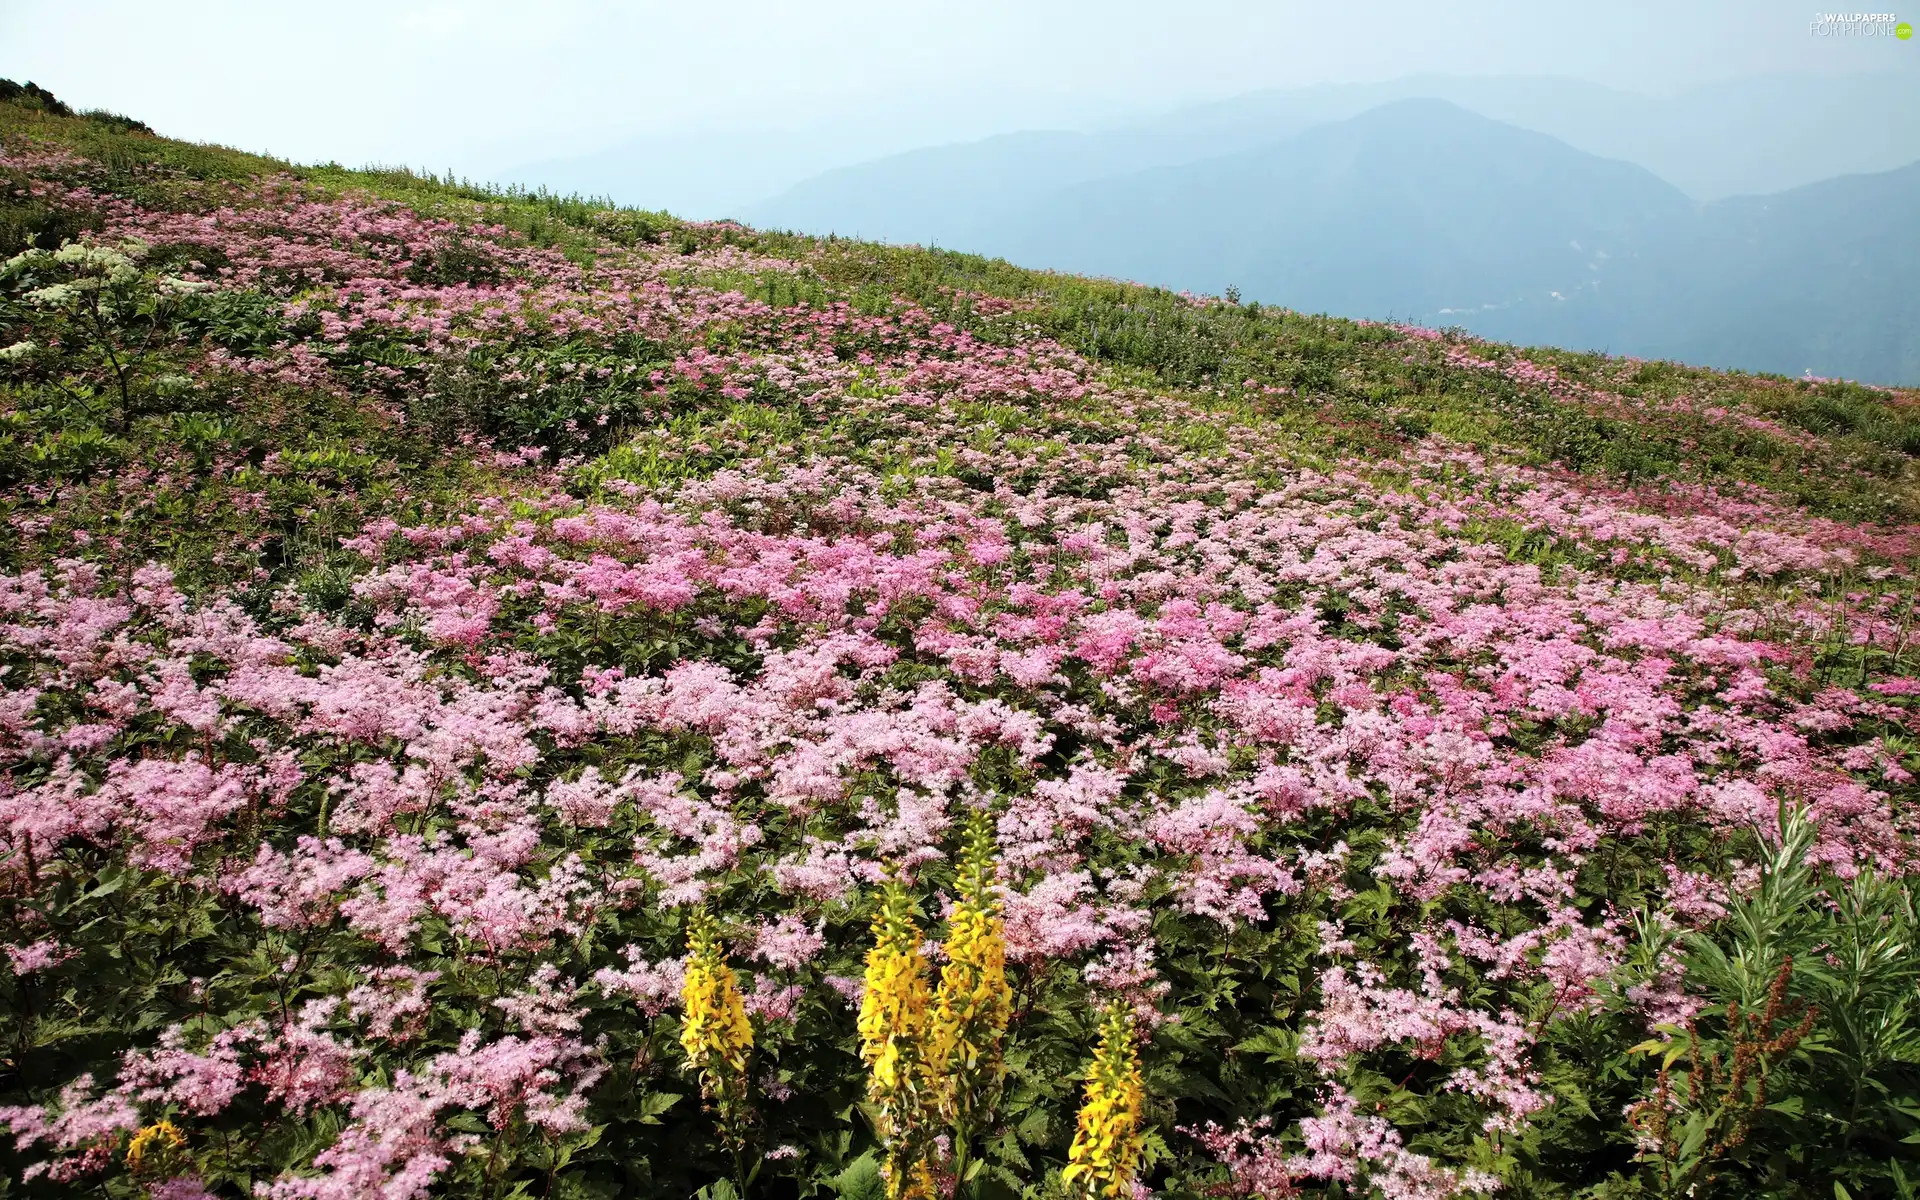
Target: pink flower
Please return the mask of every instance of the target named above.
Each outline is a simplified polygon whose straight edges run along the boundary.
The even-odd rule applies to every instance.
[[[49,970],[75,956],[78,952],[63,945],[58,939],[48,938],[26,945],[6,945],[4,949],[15,974],[21,976]]]
[[[119,1089],[130,1097],[146,1102],[178,1105],[189,1113],[205,1116],[219,1114],[237,1097],[249,1079],[243,1058],[266,1038],[264,1027],[254,1021],[217,1033],[202,1052],[187,1051],[188,1034],[183,1026],[171,1026],[160,1035],[158,1048],[145,1052],[128,1051],[122,1063]]]
[[[366,1022],[369,1036],[400,1043],[417,1036],[423,1031],[429,1004],[428,988],[442,975],[439,971],[425,971],[403,966],[375,967],[369,974],[369,982],[356,985],[345,997],[349,1014],[354,1020]]]
[[[249,1071],[249,1078],[265,1085],[270,1099],[276,1100],[296,1115],[304,1115],[314,1108],[334,1102],[346,1093],[353,1078],[352,1061],[364,1052],[342,1043],[321,1028],[341,1004],[339,996],[306,1002],[295,1020],[262,1045],[262,1060]]]
[[[824,921],[809,928],[799,917],[790,914],[759,927],[755,935],[753,955],[770,966],[787,971],[795,971],[812,961],[825,945]]]
[[[655,963],[646,961],[641,947],[629,945],[622,951],[629,964],[626,969],[602,968],[594,975],[594,983],[609,995],[625,995],[633,998],[642,1013],[650,1017],[655,1016],[678,1004],[684,977],[684,962],[677,958],[668,958]]]
[[[119,1134],[136,1129],[140,1124],[139,1113],[118,1090],[95,1098],[93,1075],[84,1072],[62,1088],[56,1105],[0,1107],[0,1122],[14,1133],[16,1149],[23,1151],[41,1143],[63,1157],[29,1163],[22,1173],[27,1179],[45,1176],[57,1182],[69,1182],[102,1169],[109,1163]]]
[[[281,855],[265,844],[258,849],[253,865],[224,881],[225,888],[259,909],[264,925],[279,928],[308,928],[327,925],[337,912],[342,892],[376,870],[376,860],[362,852],[349,850],[339,838],[320,839],[303,835],[297,839],[295,853]]]

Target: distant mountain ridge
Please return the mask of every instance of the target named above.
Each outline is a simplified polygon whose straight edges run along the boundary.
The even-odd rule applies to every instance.
[[[1078,185],[1012,217],[975,227],[962,247],[1059,269],[1161,282],[1214,294],[1235,285],[1248,295],[1310,311],[1433,318],[1536,301],[1586,285],[1595,262],[1608,263],[1634,253],[1648,229],[1691,213],[1695,204],[1676,189],[1638,166],[1586,155],[1546,136],[1516,129],[1438,101],[1400,101],[1344,121],[1317,126],[1274,147]]]
[[[1464,326],[1486,337],[1683,359],[1739,368],[1903,383],[1920,382],[1920,166],[1826,180],[1772,195],[1700,202],[1648,169],[1436,99],[1390,101],[1339,120],[1311,121],[1297,105],[1267,127],[1286,134],[1262,145],[1196,159],[1180,155],[1253,137],[1240,115],[1222,114],[1209,138],[1141,140],[1133,135],[1021,135],[903,156],[831,174],[745,215],[754,222],[904,241],[931,241],[1020,263],[1218,293],[1233,285],[1248,297],[1306,311]],[[1103,171],[1144,146],[1163,160],[1141,169]],[[908,236],[911,221],[935,226],[938,238]],[[1352,99],[1341,92],[1318,112]]]
[[[1551,76],[1481,77],[1425,75],[1380,82],[1266,90],[1081,131],[1035,130],[917,149],[826,169],[728,212],[743,219],[894,240],[957,245],[975,211],[1017,208],[1065,187],[1099,178],[1259,149],[1318,126],[1408,98],[1444,100],[1482,116],[1553,136],[1595,156],[1633,161],[1699,200],[1782,191],[1838,175],[1889,170],[1920,159],[1920,121],[1861,122],[1860,112],[1920,114],[1920,73],[1838,76],[1774,75],[1702,85],[1663,99]]]
[[[1920,159],[1920,72],[1882,72],[1845,75],[1769,74],[1699,84],[1662,98],[1557,76],[1412,76],[1380,83],[1265,90],[1209,104],[1184,107],[1146,121],[1116,127],[1148,135],[1178,135],[1219,149],[1252,148],[1279,140],[1271,131],[1352,116],[1400,99],[1441,99],[1482,116],[1555,137],[1591,154],[1635,162],[1699,201],[1782,191],[1841,175],[1886,171]]]

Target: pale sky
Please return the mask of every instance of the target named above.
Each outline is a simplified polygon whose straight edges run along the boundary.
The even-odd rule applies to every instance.
[[[1104,0],[1070,3],[1053,0],[745,0],[709,5],[601,0],[0,0],[0,76],[37,81],[76,106],[123,110],[170,135],[272,152],[298,161],[397,162],[478,172],[593,149],[625,135],[757,131],[853,123],[902,146],[1032,127],[1056,127],[1268,87],[1385,79],[1415,73],[1567,75],[1645,92],[1676,91],[1690,83],[1758,72],[1920,69],[1920,41],[1843,42],[1810,37],[1807,0],[1459,0],[1312,0]]]

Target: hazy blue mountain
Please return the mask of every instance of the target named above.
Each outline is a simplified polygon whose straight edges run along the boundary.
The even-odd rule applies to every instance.
[[[1137,279],[1215,294],[1234,284],[1247,295],[1304,310],[1470,324],[1469,315],[1546,302],[1592,287],[1595,277],[1617,272],[1659,228],[1687,218],[1696,206],[1684,194],[1640,167],[1588,155],[1544,135],[1495,122],[1440,101],[1414,100],[1385,105],[1348,120],[1321,125],[1262,150],[1089,182],[1063,190],[1021,212],[974,227],[964,245],[1026,264]]]
[[[1635,351],[1707,364],[1910,384],[1920,379],[1920,162],[1893,171],[1837,178],[1768,196],[1731,198],[1705,207],[1697,220],[1669,238],[1659,278],[1669,285],[1662,305],[1649,306],[1635,323],[1621,326]]]
[[[1095,179],[1199,161],[1273,145],[1318,125],[1343,120],[1394,101],[1420,97],[1449,98],[1477,112],[1482,105],[1502,113],[1557,110],[1614,114],[1653,101],[1594,85],[1551,77],[1475,78],[1421,76],[1376,83],[1327,85],[1266,91],[1077,131],[1033,131],[913,150],[827,170],[741,210],[742,217],[756,224],[969,249],[966,239],[985,223],[1032,205],[1062,189]],[[1595,118],[1604,126],[1614,117]]]
[[[1269,145],[1322,123],[1348,118],[1392,100],[1426,94],[1432,80],[1410,79],[1378,84],[1332,85],[1259,93],[1231,101],[1189,107],[1081,131],[1031,131],[909,151],[828,170],[743,209],[743,217],[757,224],[963,248],[964,239],[982,224],[1029,206],[1060,190],[1093,179],[1197,161]]]
[[[1697,200],[1779,191],[1842,174],[1883,171],[1920,159],[1920,72],[1890,74],[1761,76],[1696,86],[1669,98],[1654,98],[1566,78],[1418,76],[1382,82],[1269,90],[1078,131],[1036,131],[913,150],[834,168],[767,193],[770,198],[739,207],[739,216],[760,224],[965,248],[973,228],[1082,182],[1269,147],[1319,124],[1343,120],[1388,103],[1413,98],[1443,99],[1482,116],[1552,136],[1578,149],[1643,166]],[[763,158],[759,178],[773,178],[804,158],[787,145]]]
[[[843,234],[883,241],[948,245],[985,222],[1010,216],[1067,187],[1096,178],[1166,161],[1126,136],[1037,131],[1004,135],[969,143],[911,151],[825,172],[784,192],[776,201],[746,205],[741,217],[754,224]]]
[[[853,90],[779,111],[716,113],[702,123],[628,132],[598,147],[569,144],[505,155],[488,173],[492,178],[611,198],[621,203],[666,210],[694,220],[744,216],[745,207],[825,171],[930,146],[963,145],[974,139],[1036,127],[1077,127],[1155,110],[1135,97],[1059,94],[1048,88],[1011,89],[978,84],[932,86],[908,96]]]
[[[1902,382],[1920,381],[1920,168],[1840,178],[1766,197],[1737,197],[1702,205],[1646,170],[1436,101],[1404,101],[1312,129],[1265,149],[1075,184],[1021,210],[978,223],[955,244],[1030,265],[1120,277],[1215,294],[1236,285],[1244,296],[1303,310],[1465,327],[1491,337],[1766,370]]]
[[[1418,76],[1377,84],[1258,92],[1209,105],[1186,107],[1129,127],[1149,140],[1176,130],[1226,153],[1272,141],[1259,133],[1269,122],[1283,125],[1317,109],[1333,120],[1400,98],[1440,98],[1486,117],[1548,134],[1595,155],[1635,162],[1699,200],[1781,191],[1840,175],[1889,170],[1920,159],[1920,72],[1847,74],[1769,74],[1694,85],[1663,99],[1559,77],[1498,77]]]
[[[1556,111],[1545,99],[1531,111],[1505,111],[1466,104],[1485,115],[1549,133],[1591,153],[1634,161],[1701,200],[1782,191],[1842,175],[1884,172],[1920,160],[1920,70],[1891,73],[1827,75],[1787,74],[1750,77],[1699,85],[1644,110],[1625,108],[1609,118],[1575,104]]]
[[[1664,101],[1555,78],[1428,78],[1259,93],[1077,133],[1037,132],[914,151],[823,173],[741,214],[754,223],[923,243],[1004,256],[1021,264],[1124,277],[1212,293],[1234,284],[1247,296],[1306,310],[1466,326],[1491,337],[1678,358],[1717,365],[1901,382],[1920,381],[1920,192],[1913,170],[1888,168],[1920,158],[1920,120],[1860,121],[1861,112],[1920,113],[1920,76],[1791,77],[1712,84]],[[1395,97],[1448,92],[1457,102]],[[1855,171],[1812,184],[1808,172]]]
[[[1106,122],[1075,131],[1035,129],[970,141],[920,145],[939,128],[1017,128],[1009,111],[984,113],[974,120],[928,114],[929,103],[864,106],[857,116],[797,113],[754,126],[638,135],[598,149],[554,149],[535,162],[493,171],[499,178],[592,194],[703,218],[732,215],[764,223],[947,245],[980,217],[1009,211],[1084,180],[1251,150],[1400,99],[1441,98],[1488,117],[1550,134],[1583,150],[1643,165],[1696,198],[1776,191],[1844,173],[1884,170],[1920,158],[1920,72],[1873,75],[1760,77],[1703,85],[1662,100],[1567,78],[1418,76],[1381,82],[1277,89]],[[977,100],[947,106],[963,113],[980,107]]]
[[[1111,127],[1108,132],[1149,145],[1177,142],[1194,148],[1189,160],[1263,148],[1317,124],[1346,119],[1396,101],[1415,99],[1442,100],[1483,116],[1546,133],[1604,156],[1633,159],[1632,155],[1605,153],[1585,144],[1587,138],[1638,127],[1659,118],[1663,101],[1585,81],[1555,76],[1458,76],[1426,74],[1379,82],[1263,90],[1208,104],[1188,106]]]

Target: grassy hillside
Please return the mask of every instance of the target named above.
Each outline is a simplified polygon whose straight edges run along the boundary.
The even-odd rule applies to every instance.
[[[973,1196],[1556,1196],[1905,1196],[1920,1173],[1920,918],[1913,909],[1919,411],[1914,393],[1536,350],[1041,272],[960,254],[788,235],[386,171],[299,166],[171,140],[22,93],[0,103],[1,238],[0,353],[0,1126],[0,1196]]]

